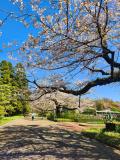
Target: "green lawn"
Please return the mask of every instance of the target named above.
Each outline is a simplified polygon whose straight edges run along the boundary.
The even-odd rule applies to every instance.
[[[0,118],[0,126],[14,120],[19,119],[24,117],[21,115],[16,116],[6,117]]]
[[[95,124],[104,124],[104,121],[100,119],[88,118],[89,117],[81,118],[83,117],[79,118],[78,120],[74,119],[66,118],[56,118],[55,120],[58,122],[77,122],[82,123]]]
[[[88,137],[91,138],[95,139],[110,146],[120,149],[120,133],[112,132],[107,132],[103,130],[105,129],[95,128],[90,128],[92,129],[87,129],[83,131],[82,132],[83,135]]]

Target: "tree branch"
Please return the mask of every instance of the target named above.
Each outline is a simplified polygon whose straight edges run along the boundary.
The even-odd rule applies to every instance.
[[[120,69],[120,63],[118,63],[114,61],[112,61],[114,60],[107,55],[109,54],[104,54],[103,57],[106,61],[109,65],[110,63],[110,66],[114,65],[113,66]],[[111,52],[110,51],[110,53],[111,53]],[[113,53],[114,53],[114,52],[113,51]]]
[[[85,68],[86,68],[92,72],[102,73],[100,74],[104,75],[110,75],[110,74],[100,69],[93,69],[86,66]]]
[[[97,86],[101,86],[113,83],[114,82],[120,82],[120,77],[119,73],[112,77],[111,79],[111,76],[110,76],[106,78],[98,78],[95,80],[88,82],[82,89],[78,90],[67,89],[65,86],[65,88],[61,88],[54,86],[41,86],[34,81],[29,81],[29,82],[34,84],[40,89],[44,89],[44,88],[56,91],[58,90],[58,91],[69,94],[72,94],[76,96],[81,95],[86,93],[92,88]]]

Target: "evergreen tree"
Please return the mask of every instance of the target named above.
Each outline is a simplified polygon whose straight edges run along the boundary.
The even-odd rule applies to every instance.
[[[19,94],[18,101],[19,105],[22,105],[22,111],[24,115],[26,113],[29,112],[29,104],[27,100],[28,100],[29,96],[28,87],[28,83],[26,79],[26,75],[24,66],[20,63],[18,63],[15,67],[15,73],[16,83],[19,90]]]
[[[19,63],[15,66],[17,67],[13,67],[11,63],[6,61],[2,61],[0,64],[0,116],[3,115],[12,115],[29,112],[29,105],[28,101],[25,100],[28,99],[29,94],[28,93],[28,84],[26,80],[26,75],[25,70],[21,63]]]
[[[13,67],[11,63],[6,61],[2,61],[0,64],[0,91],[1,89],[0,96],[0,106],[2,107],[0,107],[3,113],[6,114],[12,114],[13,110],[14,110],[13,107],[12,105],[11,107],[11,101],[13,97],[12,95],[13,89],[12,85],[11,84],[13,81],[13,76],[14,72]]]
[[[14,71],[13,67],[11,63],[4,60],[4,62],[3,60],[0,64],[0,73],[3,85],[4,84],[8,84],[12,83],[14,75]]]
[[[15,75],[17,82],[17,84],[18,88],[23,89],[28,89],[28,83],[26,79],[26,75],[24,66],[20,63],[18,63],[15,67],[15,73],[16,71]]]

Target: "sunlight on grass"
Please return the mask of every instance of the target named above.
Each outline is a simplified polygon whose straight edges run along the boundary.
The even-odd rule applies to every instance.
[[[1,116],[0,121],[0,126],[14,120],[16,120],[24,117],[22,115],[18,115],[18,116],[5,117],[2,118]]]
[[[101,142],[111,146],[114,147],[118,148],[119,150],[120,148],[120,133],[114,132],[108,132],[103,129],[97,128],[89,128],[91,129],[87,129],[83,131],[82,130],[83,135],[88,137],[91,138],[95,139]]]

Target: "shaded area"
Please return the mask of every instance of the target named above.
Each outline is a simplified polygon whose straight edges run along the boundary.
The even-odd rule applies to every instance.
[[[9,127],[7,126],[0,130],[0,159],[5,160],[19,160],[17,159],[24,160],[36,160],[40,159],[61,160],[61,159],[66,160],[89,160],[87,159],[94,160],[104,159],[109,160],[118,160],[120,159],[120,155],[116,154],[113,149],[100,143],[85,137],[80,134],[62,129],[56,126],[42,127],[40,127],[36,125],[29,125],[27,126],[11,126]]]

